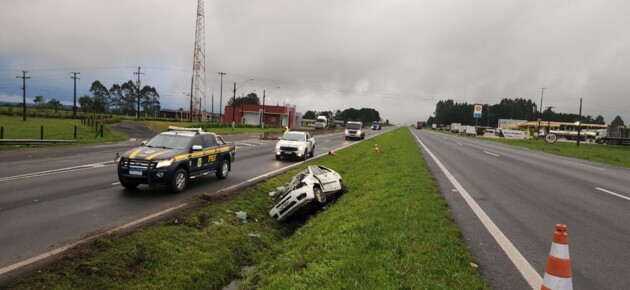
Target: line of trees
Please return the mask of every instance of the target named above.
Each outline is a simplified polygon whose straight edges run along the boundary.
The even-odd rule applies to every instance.
[[[362,108],[358,110],[353,108],[342,110],[337,110],[333,115],[332,111],[318,111],[320,112],[310,110],[306,111],[302,118],[307,119],[315,119],[321,115],[331,118],[333,116],[338,120],[351,121],[360,121],[366,124],[368,124],[374,121],[381,121],[380,113],[376,110],[371,108]]]
[[[83,112],[103,113],[110,113],[126,115],[127,114],[132,115],[136,113],[137,107],[138,93],[137,86],[130,80],[120,85],[115,83],[108,89],[99,81],[97,80],[92,83],[90,90],[92,96],[87,95],[81,96],[78,100],[80,107]],[[141,110],[147,115],[151,115],[159,112],[160,108],[159,94],[155,88],[150,86],[143,86],[140,91],[140,102]]]
[[[53,109],[56,113],[59,108],[62,108],[61,102],[58,100],[53,98],[47,102],[46,101],[44,97],[45,96],[36,96],[33,101],[37,106],[38,109],[41,110],[46,108]]]
[[[533,121],[538,119],[540,115],[536,104],[532,100],[519,98],[515,99],[508,99],[506,98],[501,100],[499,104],[490,105],[486,104],[482,105],[482,118],[477,120],[478,124],[493,127],[498,126],[498,119],[512,119]],[[454,123],[471,124],[475,124],[475,119],[473,116],[473,112],[475,104],[460,103],[450,100],[440,100],[436,105],[434,115],[427,120],[428,125],[433,124],[444,125]],[[603,116],[599,115],[594,118],[589,115],[585,116],[581,116],[571,113],[559,113],[552,110],[553,107],[547,107],[542,113],[542,120],[546,121],[569,122],[577,122],[595,124],[606,124]],[[614,120],[623,122],[619,116]]]

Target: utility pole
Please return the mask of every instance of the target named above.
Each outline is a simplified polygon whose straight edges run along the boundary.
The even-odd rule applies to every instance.
[[[140,88],[141,84],[140,79],[140,75],[145,73],[141,73],[141,68],[142,67],[138,66],[138,71],[133,74],[138,76],[137,81],[137,104],[136,119],[139,119],[140,115],[139,116],[140,108]]]
[[[73,118],[76,118],[76,113],[77,109],[76,102],[76,80],[79,79],[81,79],[76,76],[81,73],[79,72],[72,72],[70,73],[74,75],[70,77],[73,79],[74,79],[74,95],[73,112]]]
[[[32,77],[27,77],[26,75],[27,71],[22,71],[22,76],[18,76],[15,78],[22,78],[23,80],[23,88],[22,86],[23,94],[23,121],[26,121],[26,98],[25,100],[26,92],[26,79],[30,79]]]
[[[263,90],[263,102],[262,111],[261,126],[264,131],[264,126],[265,110],[265,102],[266,94],[266,90]]]
[[[538,136],[539,138],[540,136],[540,125],[542,118],[542,111],[543,105],[542,107],[543,102],[543,98],[545,87],[544,87],[542,88],[541,89],[541,99],[539,111],[538,126],[537,130]]]
[[[577,144],[578,148],[580,144],[581,132],[581,122],[582,114],[581,116],[582,108],[582,98],[580,98],[579,116],[578,123],[577,141]]]
[[[235,106],[236,100],[236,94],[235,96],[236,90],[236,82],[234,82],[233,99],[233,113],[232,111],[233,119],[232,128],[235,129],[235,118],[236,104]]]
[[[219,107],[220,111],[219,118],[222,119],[222,95],[223,89],[222,91],[223,80],[223,76],[227,73],[221,72],[219,72],[221,80],[220,89],[220,102]],[[222,120],[219,121],[222,122]]]

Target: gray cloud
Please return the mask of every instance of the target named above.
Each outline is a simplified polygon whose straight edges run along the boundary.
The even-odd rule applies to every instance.
[[[269,94],[271,102],[298,104],[298,110],[327,110],[368,107],[378,109],[383,117],[394,122],[409,123],[429,118],[438,100],[448,98],[471,103],[497,103],[502,98],[529,98],[539,102],[541,86],[547,87],[543,104],[561,112],[577,112],[580,98],[584,98],[584,114],[604,116],[609,123],[616,114],[630,120],[630,103],[627,69],[630,65],[630,19],[630,4],[623,1],[436,1],[321,1],[272,0],[268,1],[225,1],[206,1],[206,65],[209,91],[207,109],[211,109],[210,96],[214,87],[215,111],[218,111],[219,71],[227,72],[224,81],[223,102],[231,95],[230,89],[235,81],[240,84],[250,77],[256,78],[242,87],[242,92],[278,89]],[[133,73],[138,65],[143,67],[142,83],[155,86],[161,94],[163,105],[172,108],[187,107],[187,100],[181,92],[189,92],[195,24],[196,1],[150,0],[121,1],[6,0],[0,3],[0,100],[19,94],[20,82],[14,78],[21,69],[29,69],[29,87],[46,89],[39,93],[67,101],[71,98],[71,81],[67,72],[81,70],[80,92],[85,94],[92,80],[100,80],[108,86],[134,78]]]

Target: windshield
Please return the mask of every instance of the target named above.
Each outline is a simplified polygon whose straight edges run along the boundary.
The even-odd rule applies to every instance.
[[[361,124],[355,123],[350,123],[346,124],[346,129],[352,129],[356,130],[361,129]]]
[[[380,123],[378,121],[374,121],[373,124],[373,125],[377,125]]]
[[[293,141],[305,141],[305,135],[302,133],[293,133],[289,132],[282,137],[282,140]]]
[[[156,136],[152,139],[145,145],[148,147],[160,148],[169,149],[186,149],[191,138],[186,136],[170,135],[161,134]]]

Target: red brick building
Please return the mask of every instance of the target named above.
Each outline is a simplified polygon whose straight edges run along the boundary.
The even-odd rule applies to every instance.
[[[244,104],[236,107],[230,106],[225,106],[224,115],[222,119],[222,123],[232,124],[233,120],[236,124],[241,124],[260,125],[264,118],[264,125],[273,125],[281,127],[287,126],[292,129],[296,127],[296,110],[295,106],[275,106],[265,105],[263,114],[263,105],[248,104]]]

